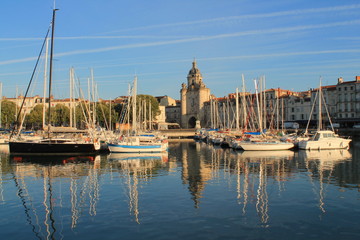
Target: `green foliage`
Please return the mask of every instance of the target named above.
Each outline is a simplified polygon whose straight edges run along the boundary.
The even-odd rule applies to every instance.
[[[151,116],[152,120],[154,120],[156,116],[160,115],[159,104],[156,98],[150,95],[137,95],[136,101],[137,115],[138,116],[142,115],[144,112],[144,108],[146,108],[146,118],[148,118],[149,112],[149,104],[151,104]],[[127,104],[119,104],[115,105],[114,110],[116,113],[118,123],[119,122],[122,122],[126,119],[120,119],[121,115],[124,110],[124,108],[128,108]],[[132,115],[132,101],[130,98],[130,109],[129,107],[130,114],[125,114],[130,116],[130,123],[132,123],[131,117]]]
[[[85,119],[87,119],[89,117],[88,108],[87,104],[83,102],[79,104],[75,107],[75,109],[76,127],[80,129],[84,129],[87,125]]]
[[[57,104],[56,106],[51,108],[51,124],[55,126],[68,126],[69,124],[70,109],[66,106],[62,104]]]
[[[34,107],[29,114],[26,115],[25,122],[26,125],[29,129],[29,127],[33,129],[40,129],[42,128],[43,114],[43,104],[39,104]]]
[[[97,103],[96,106],[96,110],[97,124],[102,127],[109,127],[110,121],[110,112],[109,105],[104,103]],[[116,113],[114,108],[112,105],[111,112],[111,119],[112,125],[116,120]]]
[[[13,123],[14,125],[14,123],[16,119],[16,105],[15,103],[10,101],[4,100],[5,101],[1,101],[1,119],[2,127],[6,128],[10,128]]]
[[[156,98],[150,95],[137,95],[137,112],[142,111],[142,106],[144,106],[144,101],[146,104],[146,111],[148,111],[149,102],[151,105],[151,116],[153,121],[157,115],[158,117],[159,113],[160,115],[159,104]]]
[[[108,104],[104,103],[96,103],[96,124],[102,127],[109,127],[110,119],[110,112],[111,110],[111,116],[112,130],[115,123],[119,122],[121,113],[126,105],[122,104],[113,105],[110,110]],[[56,126],[69,126],[70,122],[70,109],[66,106],[62,104],[57,104],[55,107],[51,107],[51,125]],[[82,129],[86,128],[88,122],[92,121],[92,111],[93,106],[90,107],[87,103],[79,103],[75,109],[75,117],[76,123],[75,127]],[[139,117],[139,113],[143,113],[144,103],[145,102],[147,118],[149,113],[149,102],[151,105],[152,120],[160,113],[158,102],[155,97],[148,95],[137,95],[137,114]],[[16,104],[10,101],[4,100],[2,103],[1,113],[2,127],[10,128],[12,124],[14,124],[16,120]],[[25,118],[25,127],[39,130],[42,126],[43,108],[43,104],[37,104]],[[45,114],[45,124],[48,124],[48,109]],[[18,121],[22,121],[20,117]]]

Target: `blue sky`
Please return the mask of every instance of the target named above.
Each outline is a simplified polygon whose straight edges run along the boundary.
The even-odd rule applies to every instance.
[[[138,76],[138,93],[158,96],[167,95],[179,100],[180,85],[184,82],[195,58],[206,86],[211,89],[211,93],[218,97],[225,96],[241,86],[241,75],[244,74],[247,91],[254,91],[253,79],[265,76],[267,88],[280,88],[297,91],[301,91],[317,87],[321,75],[324,85],[336,84],[338,77],[343,77],[345,81],[352,81],[360,72],[360,2],[356,0],[337,1],[333,0],[273,0],[135,0],[131,1],[111,0],[56,0],[57,14],[55,36],[54,74],[53,79],[54,83],[53,94],[58,98],[69,97],[69,68],[74,67],[77,78],[86,93],[86,85],[92,68],[100,99],[108,99],[127,94],[128,84],[132,82],[135,74]],[[1,12],[0,17],[0,80],[3,84],[3,95],[13,97],[20,92],[25,92],[28,83],[52,16],[53,0],[5,0],[0,3]],[[42,94],[43,72],[40,67],[29,95]]]

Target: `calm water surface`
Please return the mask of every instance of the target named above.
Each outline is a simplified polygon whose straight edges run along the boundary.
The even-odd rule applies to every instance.
[[[350,151],[323,151],[235,152],[229,149],[222,149],[199,142],[171,142],[168,154],[142,155],[133,155],[115,154],[96,156],[71,157],[13,158],[6,153],[6,146],[2,146],[0,166],[0,239],[187,239],[360,239],[360,144],[356,142]]]

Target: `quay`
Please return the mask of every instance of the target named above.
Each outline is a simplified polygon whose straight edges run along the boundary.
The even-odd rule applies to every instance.
[[[173,129],[163,130],[159,130],[161,134],[168,136],[168,138],[173,139],[192,138],[195,136],[196,131],[195,127],[190,129]],[[352,137],[350,138],[356,139],[360,139],[360,129],[354,128],[340,128],[335,131],[341,136]],[[298,129],[299,133],[305,131],[305,129]],[[294,130],[287,129],[288,133],[294,132]]]
[[[353,139],[360,139],[360,129],[358,128],[339,128],[337,132],[340,136],[348,136],[352,138]]]
[[[159,130],[160,133],[165,135],[169,137],[167,138],[174,139],[188,138],[192,138],[195,136],[196,130],[197,129],[194,128],[190,129],[173,129],[163,130]]]

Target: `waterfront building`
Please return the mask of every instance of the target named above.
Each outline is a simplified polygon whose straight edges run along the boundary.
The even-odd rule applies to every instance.
[[[181,101],[181,126],[184,128],[194,128],[198,120],[201,126],[205,125],[206,120],[206,116],[204,113],[204,103],[210,100],[210,89],[206,87],[202,80],[202,75],[200,71],[197,67],[196,61],[194,60],[191,68],[187,76],[187,86],[184,82],[180,91]]]
[[[205,108],[204,110],[208,120],[203,127],[234,128],[245,126],[244,116],[254,122],[254,128],[281,128],[283,122],[294,122],[299,123],[300,128],[305,128],[309,122],[310,127],[316,127],[319,118],[318,99],[317,101],[318,88],[311,88],[310,90],[302,92],[296,92],[278,88],[276,89],[268,89],[256,94],[245,93],[246,97],[242,97],[242,93],[238,93],[238,105],[236,102],[236,94],[232,93],[225,97],[217,98],[214,95],[209,101],[204,103]],[[322,119],[326,127],[329,127],[330,121],[336,124],[341,127],[351,127],[355,124],[360,123],[360,76],[356,76],[354,81],[345,82],[341,77],[336,85],[332,85],[322,86],[323,97],[326,103],[322,107]],[[238,113],[239,119],[237,124],[236,117],[236,105],[238,106]],[[246,109],[247,115],[242,114],[244,108]]]
[[[342,77],[338,78],[338,82],[336,86],[337,99],[336,106],[337,111],[335,115],[335,119],[345,127],[350,127],[357,123],[360,123],[360,76],[356,76],[354,81],[345,82]]]
[[[174,99],[166,95],[164,96],[159,96],[155,97],[159,103],[160,106],[166,106],[164,107],[171,106],[176,106],[177,104],[177,100]]]
[[[227,128],[237,129],[241,128],[251,119],[254,123],[254,128],[281,128],[283,122],[298,122],[301,128],[305,128],[310,118],[310,126],[315,127],[319,118],[318,114],[319,112],[316,94],[319,88],[311,88],[310,90],[302,92],[296,92],[278,88],[267,89],[258,93],[238,92],[238,103],[235,93],[231,93],[224,97],[216,97],[210,94],[210,89],[205,86],[200,70],[198,68],[195,60],[187,76],[187,84],[183,83],[180,92],[181,99],[177,100],[165,95],[165,96],[156,97],[159,103],[161,113],[157,118],[157,123],[177,123],[183,128],[192,128],[196,127],[196,122],[200,122],[200,127]],[[346,81],[341,77],[337,79],[337,84],[333,85],[322,86],[322,91],[324,99],[326,103],[322,109],[324,124],[329,126],[329,116],[332,122],[341,127],[350,127],[360,123],[360,76],[355,76],[354,80]],[[26,98],[23,109],[25,113],[30,113],[33,108],[39,104],[48,103],[48,99],[35,95],[36,96]],[[82,99],[55,99],[51,96],[52,107],[60,104],[70,107],[72,103],[75,107],[81,102],[88,102],[88,100]],[[112,100],[104,100],[100,99],[97,101],[109,104],[124,104],[128,101],[128,96],[121,96]],[[14,102],[19,109],[21,105],[24,97],[20,95],[14,98],[10,98],[2,97],[3,100]],[[247,109],[247,114],[244,113],[243,109]],[[260,124],[259,117],[263,123]],[[238,108],[238,113],[236,110],[236,105]],[[45,104],[46,109],[49,106]],[[257,113],[260,112],[261,116]]]

